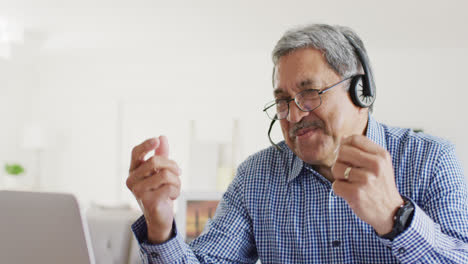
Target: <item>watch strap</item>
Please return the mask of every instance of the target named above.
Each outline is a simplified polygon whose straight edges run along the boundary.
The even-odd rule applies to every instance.
[[[392,230],[388,233],[381,236],[382,238],[392,240],[408,228],[412,221],[412,220],[414,213],[414,205],[410,200],[405,197],[402,197],[404,201],[404,202],[398,209],[393,218],[394,222]]]

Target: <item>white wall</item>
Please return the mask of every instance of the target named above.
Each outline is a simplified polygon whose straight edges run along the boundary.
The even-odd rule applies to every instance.
[[[463,13],[468,6],[466,2],[453,0],[444,2],[412,1],[244,1],[65,1],[52,0],[30,1],[4,0],[0,4],[0,16],[18,22],[29,32],[23,43],[15,44],[13,58],[0,61],[0,117],[4,124],[0,130],[0,161],[23,160],[31,166],[31,153],[20,148],[21,130],[24,125],[33,122],[40,123],[47,132],[47,147],[42,158],[42,172],[45,189],[75,192],[82,200],[111,202],[132,199],[122,184],[128,169],[130,148],[145,138],[163,133],[170,135],[173,156],[183,167],[185,184],[194,176],[188,171],[187,128],[190,120],[197,120],[203,139],[226,140],[229,136],[230,119],[239,118],[241,123],[244,156],[268,145],[266,134],[268,121],[261,111],[265,102],[271,99],[271,50],[282,33],[291,26],[311,22],[319,22],[348,25],[357,30],[365,41],[375,72],[378,94],[375,110],[377,119],[392,125],[419,127],[432,134],[450,139],[456,146],[464,167],[468,167],[468,140],[465,136],[468,91],[464,79],[468,57],[468,34],[464,28],[468,21]]]

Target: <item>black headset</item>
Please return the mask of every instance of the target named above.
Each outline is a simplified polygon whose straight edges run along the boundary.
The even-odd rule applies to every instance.
[[[367,58],[364,53],[359,47],[356,43],[351,37],[344,33],[343,34],[348,41],[353,47],[361,64],[365,74],[360,74],[353,76],[351,80],[349,89],[348,90],[353,103],[357,106],[363,108],[367,108],[371,106],[374,102],[376,97],[375,86],[373,80],[371,71],[368,62]],[[274,123],[277,121],[274,119],[270,124],[268,131],[268,137],[270,142],[274,147],[280,151],[282,151],[281,147],[274,143],[270,136]]]
[[[371,106],[375,100],[376,96],[375,90],[375,86],[373,82],[372,74],[366,57],[364,53],[354,41],[351,37],[343,33],[343,35],[347,38],[348,42],[352,45],[361,63],[362,67],[364,71],[364,75],[357,75],[352,78],[349,89],[350,96],[354,104],[362,108],[367,108]]]

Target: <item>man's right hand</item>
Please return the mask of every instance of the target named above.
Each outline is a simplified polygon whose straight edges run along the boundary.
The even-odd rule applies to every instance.
[[[133,148],[129,176],[126,182],[127,186],[134,195],[145,217],[148,230],[148,242],[156,244],[163,243],[171,238],[174,215],[173,210],[173,201],[179,196],[181,183],[179,176],[181,171],[176,162],[168,159],[169,153],[169,147],[167,138],[163,135],[158,138],[152,138],[145,141],[139,145]],[[144,160],[145,155],[154,149],[154,155],[146,160]]]

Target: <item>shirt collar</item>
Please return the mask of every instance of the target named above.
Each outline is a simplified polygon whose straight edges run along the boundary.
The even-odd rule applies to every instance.
[[[374,119],[372,115],[371,116],[369,112],[368,124],[367,127],[366,136],[374,142],[376,143],[385,149],[387,148],[385,133],[384,127]]]
[[[366,134],[367,137],[379,145],[386,149],[385,132],[383,126],[378,123],[369,112]],[[305,165],[305,162],[295,155],[283,141],[282,148],[287,150],[288,157],[291,165],[291,170],[288,176],[287,182],[291,181],[298,177]]]
[[[300,173],[305,163],[298,157],[294,154],[293,154],[291,150],[289,150],[292,154],[292,165],[291,167],[292,169],[289,175],[288,176],[287,182],[289,182],[296,178]]]

